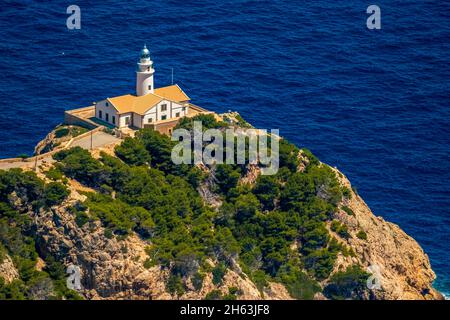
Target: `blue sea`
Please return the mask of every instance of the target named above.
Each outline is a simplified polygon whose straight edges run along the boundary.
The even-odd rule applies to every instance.
[[[172,67],[175,80],[197,104],[218,112],[237,110],[250,122],[260,128],[279,128],[282,135],[299,145],[311,149],[322,161],[337,167],[347,175],[374,212],[399,225],[419,242],[428,254],[437,276],[435,287],[445,293],[450,292],[450,58],[450,1],[427,0],[329,1],[246,1],[131,1],[16,1],[2,0],[0,7],[0,158],[12,157],[22,153],[31,154],[37,141],[63,120],[63,110],[86,106],[99,99],[135,92],[135,67],[140,49],[146,42],[155,63],[155,85],[162,86],[170,84]],[[366,9],[371,3],[381,7],[381,30],[368,30]],[[66,8],[74,3],[81,8],[81,30],[68,30]]]

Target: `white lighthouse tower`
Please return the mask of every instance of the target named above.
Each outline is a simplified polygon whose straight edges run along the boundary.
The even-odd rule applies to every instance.
[[[136,84],[136,92],[137,96],[140,96],[155,92],[154,91],[154,82],[153,75],[155,70],[153,68],[153,62],[150,57],[150,52],[144,44],[144,48],[141,50],[140,59],[137,64],[137,68],[136,75],[137,73]]]

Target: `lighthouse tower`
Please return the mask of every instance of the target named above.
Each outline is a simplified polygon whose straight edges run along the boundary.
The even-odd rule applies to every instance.
[[[153,68],[153,62],[150,57],[150,52],[144,44],[144,48],[141,50],[139,63],[138,61],[137,65],[137,69],[136,74],[137,74],[136,83],[136,95],[139,96],[145,95],[149,93],[154,93],[154,82],[153,75],[155,70]]]

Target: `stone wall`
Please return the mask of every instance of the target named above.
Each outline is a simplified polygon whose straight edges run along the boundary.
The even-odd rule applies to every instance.
[[[76,125],[84,127],[91,130],[100,126],[91,120],[89,119],[95,116],[95,105],[87,107],[76,109],[65,111],[64,116],[64,123],[70,125]]]
[[[36,156],[30,157],[24,159],[20,158],[14,158],[0,159],[0,163],[6,163],[21,162],[19,161],[26,162],[34,162],[38,159],[40,159],[48,157],[64,149],[66,149],[70,147],[73,143],[74,142],[86,137],[96,132],[103,130],[105,128],[102,126],[96,126],[94,129],[77,136],[69,140],[66,144],[46,153],[41,154]]]

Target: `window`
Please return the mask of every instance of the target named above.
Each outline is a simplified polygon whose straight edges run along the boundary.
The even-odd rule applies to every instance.
[[[162,103],[161,108],[162,113],[163,111],[167,111],[167,104],[163,104]]]
[[[109,121],[109,114],[107,113],[105,113],[105,119],[108,123]]]
[[[116,124],[116,121],[115,116],[112,116],[112,123],[115,124]]]
[[[184,113],[186,111],[186,107],[183,107],[182,110]]]
[[[101,120],[102,116],[102,112],[103,111],[99,110],[99,117]]]
[[[176,117],[180,117],[180,112],[177,112],[176,115]]]
[[[148,90],[152,90],[152,86],[150,84],[148,87]]]
[[[152,118],[148,118],[148,123],[150,123],[154,120]]]
[[[128,116],[124,118],[125,120],[125,125],[129,125],[130,123],[130,117]]]
[[[105,102],[105,106],[108,107],[109,105],[109,103],[107,102]]]
[[[165,116],[164,114],[162,117],[161,115],[161,120],[166,120],[167,118],[166,114]]]

